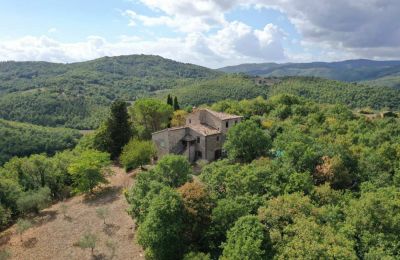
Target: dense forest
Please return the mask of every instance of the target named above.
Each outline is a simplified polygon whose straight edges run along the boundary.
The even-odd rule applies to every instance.
[[[230,128],[224,146],[224,158],[214,162],[198,161],[194,168],[182,155],[166,155],[152,166],[146,167],[156,155],[149,133],[165,128],[173,122],[178,122],[183,112],[176,101],[145,98],[130,105],[122,101],[113,102],[107,118],[94,133],[84,136],[73,150],[66,150],[50,156],[36,154],[26,157],[14,157],[0,168],[0,227],[4,228],[18,218],[36,214],[50,203],[80,193],[94,194],[97,186],[108,182],[110,159],[119,161],[127,171],[137,168],[135,183],[124,191],[129,206],[127,212],[136,222],[135,241],[141,245],[149,259],[379,259],[396,259],[400,257],[400,210],[400,120],[396,114],[385,117],[356,114],[348,106],[341,104],[322,104],[306,98],[287,94],[279,94],[266,99],[260,97],[238,101],[224,100],[211,104],[211,109],[244,116],[242,122]],[[16,224],[23,231],[26,226],[21,218]]]
[[[259,98],[237,102],[227,100],[213,104],[212,109],[243,115],[246,119],[229,130],[225,144],[226,158],[212,163],[200,162],[201,172],[195,174],[184,156],[166,155],[149,171],[141,172],[136,178],[136,184],[125,194],[130,205],[129,212],[138,223],[137,240],[145,249],[148,259],[355,259],[399,259],[400,242],[398,234],[400,230],[400,181],[400,126],[398,118],[371,118],[354,114],[347,106],[320,104],[295,96],[284,94],[267,99]]]
[[[338,81],[312,77],[297,77],[267,78],[253,77],[242,75],[235,74],[231,75],[226,75],[215,79],[202,81],[182,88],[178,88],[166,91],[167,92],[177,96],[183,105],[192,105],[211,104],[218,101],[226,99],[239,100],[245,98],[254,98],[258,96],[266,97],[281,94],[288,93],[304,97],[319,103],[344,104],[352,108],[361,108],[368,107],[379,110],[382,109],[392,109],[396,111],[400,110],[400,90],[387,87],[374,87],[367,85],[355,83],[349,83]],[[157,97],[165,97],[165,94],[158,93]]]
[[[97,127],[100,121],[106,117],[105,112],[113,100],[120,98],[124,100],[131,101],[155,91],[174,87],[180,84],[188,83],[205,78],[209,79],[218,76],[220,72],[194,65],[181,63],[157,56],[147,55],[128,55],[130,56],[106,57],[86,62],[67,64],[58,64],[43,62],[0,62],[0,118],[49,126],[62,126],[80,129],[92,129]]]
[[[225,99],[239,100],[245,98],[266,97],[281,93],[291,93],[309,98],[322,103],[340,103],[356,107],[370,107],[376,109],[388,108],[398,110],[400,106],[397,101],[400,94],[400,90],[382,86],[382,81],[374,81],[374,87],[362,84],[356,84],[318,78],[301,77],[265,78],[240,74],[229,74],[190,64],[186,64],[150,55],[129,55],[131,56],[106,57],[86,62],[67,64],[58,64],[43,62],[0,62],[0,118],[8,120],[24,122],[53,127],[60,126],[79,129],[96,129],[107,116],[107,110],[113,100],[120,99],[132,102],[138,98],[152,96],[164,98],[169,94],[176,95],[184,106],[197,106],[205,103],[209,104]],[[376,71],[385,70],[390,67],[395,67],[395,61],[382,64],[368,63],[358,70],[358,77],[366,79]],[[394,73],[389,77],[395,77]]]
[[[26,156],[38,153],[54,154],[56,151],[60,151],[74,147],[76,144],[80,135],[78,131],[64,128],[54,128],[38,126],[30,124],[14,122],[0,119],[0,166],[2,165],[12,157],[17,156]]]

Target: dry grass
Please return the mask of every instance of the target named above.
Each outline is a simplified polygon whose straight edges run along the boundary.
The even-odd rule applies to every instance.
[[[15,227],[6,230],[7,237],[2,239],[3,243],[0,243],[0,250],[7,249],[11,254],[11,259],[26,260],[57,259],[144,259],[144,254],[142,249],[135,241],[134,226],[134,222],[126,212],[127,204],[122,193],[123,189],[128,187],[133,183],[132,175],[136,173],[125,174],[121,168],[113,167],[114,175],[110,177],[110,184],[98,191],[95,196],[90,197],[78,196],[72,198],[64,202],[58,203],[42,211],[34,220],[34,226],[23,234],[23,241],[21,242],[18,235],[15,232]],[[90,232],[96,235],[97,241],[93,258],[89,249],[84,250],[74,245],[86,232]],[[109,214],[104,225],[103,220],[96,215],[96,210],[99,206],[108,209]],[[110,245],[115,245],[115,252],[112,258],[112,249]]]

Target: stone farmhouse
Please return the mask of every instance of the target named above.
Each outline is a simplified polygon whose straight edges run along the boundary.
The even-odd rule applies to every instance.
[[[202,159],[209,161],[213,161],[219,159],[222,154],[222,147],[225,140],[228,129],[241,121],[243,117],[225,113],[217,112],[207,109],[196,109],[186,117],[186,126],[169,128],[156,132],[152,134],[152,139],[157,148],[159,158],[169,153],[185,155],[191,163],[197,160]]]

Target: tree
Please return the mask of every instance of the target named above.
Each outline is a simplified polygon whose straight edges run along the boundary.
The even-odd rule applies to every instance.
[[[186,157],[179,155],[174,155],[170,154],[165,156],[159,160],[154,170],[155,174],[159,180],[161,182],[171,187],[178,187],[182,185],[189,180],[192,173],[191,167]]]
[[[140,99],[136,101],[129,109],[132,120],[140,138],[143,139],[151,139],[151,133],[155,132],[167,127],[173,114],[173,108],[169,105],[157,99],[149,99]]]
[[[124,194],[129,205],[128,212],[135,221],[139,224],[143,222],[148,213],[151,201],[153,200],[166,185],[163,184],[155,180],[154,171],[147,172],[140,172],[136,178],[135,184]]]
[[[221,199],[217,201],[216,207],[212,210],[211,221],[211,225],[207,234],[210,249],[213,255],[218,256],[221,250],[220,246],[222,242],[226,240],[226,233],[234,224],[240,217],[247,215],[251,213],[251,208],[248,204],[242,201],[229,198],[230,199]]]
[[[104,207],[101,207],[96,209],[96,214],[102,221],[103,219],[103,223],[105,226],[106,222],[106,219],[109,215],[109,209]]]
[[[223,243],[223,253],[221,259],[243,260],[241,259],[250,260],[265,259],[267,258],[269,243],[269,236],[264,227],[259,221],[256,216],[249,215],[240,218],[236,221],[233,227],[228,231],[227,235],[227,239],[226,243]]]
[[[189,113],[184,110],[176,110],[175,112],[174,110],[173,116],[171,122],[171,126],[173,127],[184,126],[186,123],[186,118],[188,114]]]
[[[91,255],[93,256],[94,254],[94,250],[96,246],[97,239],[96,235],[89,232],[88,232],[84,234],[77,243],[78,246],[82,249],[91,249]]]
[[[132,139],[129,143],[125,145],[120,156],[120,161],[124,167],[126,171],[151,163],[151,158],[156,155],[156,149],[152,141],[141,141],[137,139]]]
[[[72,175],[73,185],[76,192],[88,192],[92,193],[94,188],[101,183],[107,183],[106,174],[108,171],[106,167],[111,163],[109,157],[108,153],[101,152],[94,150],[87,150],[82,152],[79,157],[75,158],[73,162],[68,166],[68,172]]]
[[[227,139],[224,145],[224,149],[227,151],[228,157],[232,160],[237,160],[243,162],[250,162],[260,156],[266,155],[271,147],[271,138],[267,132],[263,131],[254,121],[248,120],[240,123],[234,126],[228,131],[227,135]]]
[[[123,101],[118,100],[113,102],[111,106],[110,116],[102,127],[98,130],[97,135],[95,138],[95,142],[100,150],[109,152],[112,158],[114,159],[118,157],[124,145],[129,142],[132,136],[132,131],[131,126],[129,122],[129,116],[127,110],[127,103]]]
[[[186,232],[188,241],[194,246],[198,246],[201,248],[206,248],[206,243],[205,234],[211,222],[211,213],[213,206],[213,202],[208,191],[205,186],[205,185],[198,181],[194,181],[192,182],[188,182],[179,188],[178,187],[178,192],[181,196],[185,207],[186,213],[186,221],[188,228]]]
[[[173,100],[170,94],[168,94],[167,99],[167,104],[171,106],[172,108],[173,106]]]
[[[22,236],[24,232],[28,230],[28,229],[32,227],[32,223],[28,220],[23,219],[19,219],[16,225],[17,225],[16,230],[19,235],[20,235],[20,239],[21,243],[23,241],[23,237]]]
[[[174,111],[181,109],[180,108],[177,97],[175,95],[174,99],[173,104]]]
[[[398,187],[390,186],[391,187],[379,188],[375,191],[367,191],[362,193],[360,198],[351,200],[348,206],[345,208],[346,222],[350,230],[354,231],[353,236],[358,237],[356,247],[360,256],[367,259],[370,256],[376,255],[379,251],[382,258],[388,258],[398,259],[400,255],[399,247],[400,243],[400,192]]]
[[[4,207],[0,204],[0,228],[1,230],[3,226],[7,225],[11,218],[11,210],[8,209]]]
[[[144,247],[147,257],[154,259],[180,259],[185,251],[186,247],[186,243],[184,240],[183,233],[185,229],[184,215],[185,213],[184,205],[182,199],[176,191],[169,187],[165,187],[159,192],[161,193],[151,201],[149,211],[143,223],[139,226],[137,234],[139,244]]]
[[[39,211],[47,206],[48,206],[51,201],[50,194],[50,190],[48,187],[44,187],[37,190],[30,190],[21,194],[16,203],[19,211],[22,213],[31,213],[29,212],[39,213]]]
[[[320,225],[311,217],[306,218],[301,217],[295,219],[293,223],[287,226],[284,231],[282,242],[276,245],[277,254],[275,256],[276,259],[355,259],[353,260],[359,259],[354,250],[354,243],[344,233],[339,230],[336,230],[327,223]]]

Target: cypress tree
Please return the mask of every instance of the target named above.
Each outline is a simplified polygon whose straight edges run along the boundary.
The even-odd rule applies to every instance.
[[[180,108],[177,97],[175,95],[173,103],[173,107],[175,111],[180,109]]]
[[[173,106],[173,100],[170,94],[168,94],[167,100],[167,104],[171,106]]]
[[[110,116],[106,122],[104,132],[102,135],[103,141],[105,146],[105,150],[111,154],[111,158],[114,159],[118,157],[121,152],[124,145],[128,143],[132,136],[132,131],[131,126],[129,121],[129,117],[127,109],[127,103],[120,100],[118,100],[113,102],[111,106],[111,111]]]

